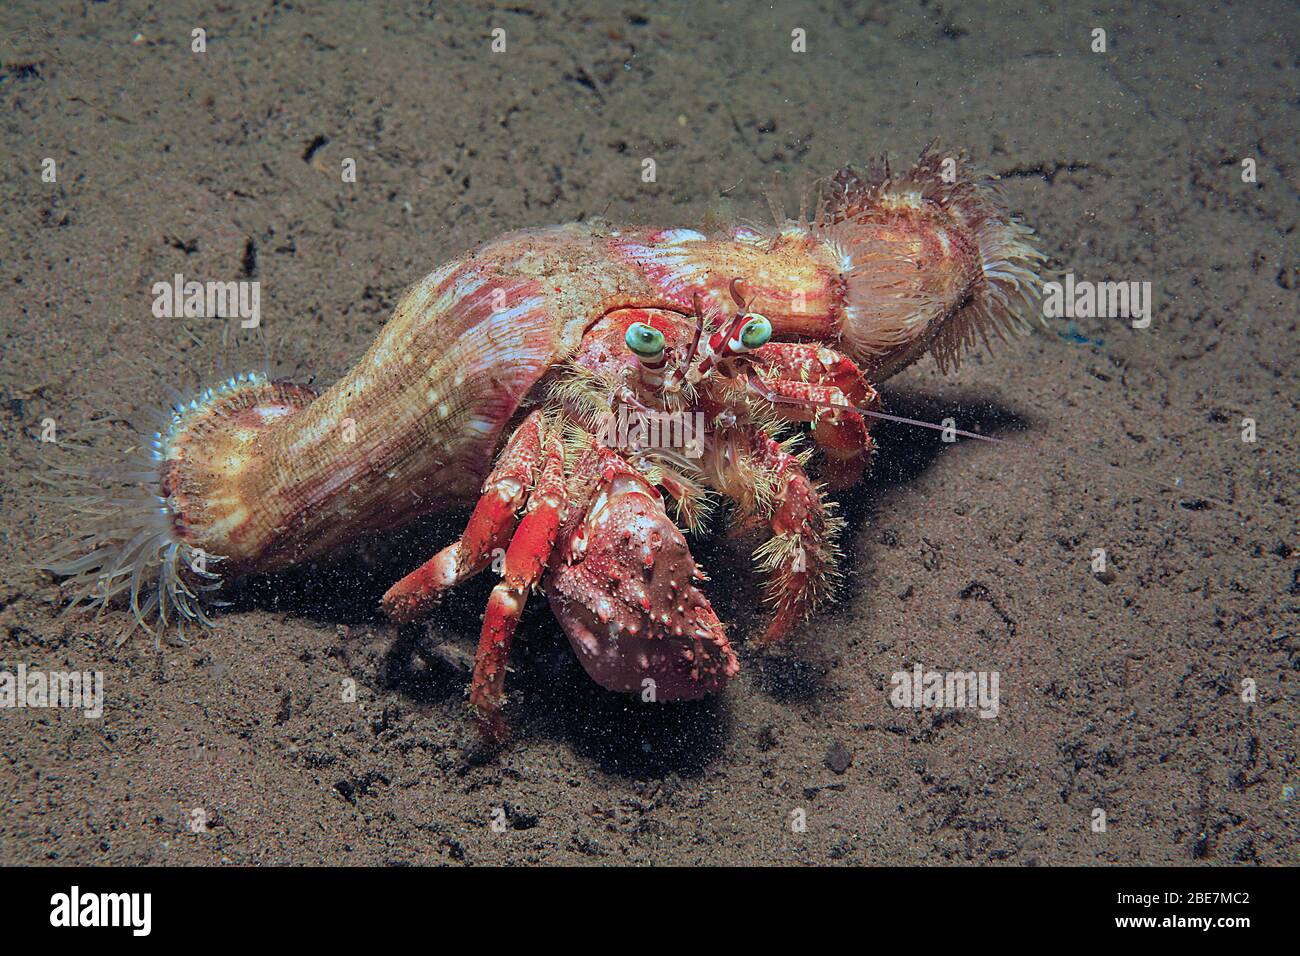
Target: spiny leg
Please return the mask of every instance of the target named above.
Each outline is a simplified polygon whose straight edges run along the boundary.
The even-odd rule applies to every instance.
[[[485,733],[496,739],[502,739],[506,730],[500,711],[504,698],[504,681],[511,642],[530,590],[538,584],[550,558],[560,524],[564,516],[566,499],[563,444],[556,435],[544,435],[541,470],[536,486],[529,496],[526,513],[515,531],[505,556],[503,577],[490,596],[481,633],[470,691],[470,704]]]
[[[851,359],[823,346],[797,343],[770,343],[751,353],[750,358],[759,374],[757,382],[751,379],[754,389],[772,401],[778,415],[786,420],[812,422],[814,439],[827,455],[820,475],[832,491],[855,485],[869,461],[874,447],[863,418],[855,408],[875,409],[879,403],[877,394]]]
[[[768,645],[785,638],[831,592],[838,575],[837,539],[842,523],[809,480],[800,460],[757,426],[737,425],[718,437],[708,461],[710,482],[738,503],[742,513],[742,527],[765,520],[772,536],[754,551],[755,560],[768,575],[767,598],[775,613],[758,643]]]
[[[485,481],[482,494],[460,539],[442,550],[427,562],[392,586],[382,598],[382,607],[395,623],[407,623],[424,615],[446,590],[479,572],[492,560],[493,552],[507,543],[515,527],[517,511],[523,503],[542,452],[543,442],[543,421],[540,409],[528,416],[515,431],[497,460],[497,465]]]

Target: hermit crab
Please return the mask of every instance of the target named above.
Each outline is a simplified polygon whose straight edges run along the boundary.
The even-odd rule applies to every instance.
[[[226,581],[321,560],[427,513],[474,503],[465,532],[391,587],[382,607],[398,623],[425,617],[450,587],[492,566],[501,574],[485,613],[470,692],[471,708],[488,734],[503,734],[504,680],[512,636],[529,595],[541,590],[589,676],[611,691],[653,691],[655,701],[697,698],[719,690],[740,669],[736,654],[706,595],[707,583],[683,533],[703,533],[712,506],[726,501],[736,526],[764,537],[755,554],[771,612],[758,643],[783,639],[832,592],[837,575],[839,521],[828,495],[854,485],[873,455],[867,423],[880,404],[875,385],[928,352],[945,371],[989,333],[1001,336],[1029,325],[1039,262],[1030,231],[1006,213],[990,182],[974,178],[959,159],[928,151],[901,175],[879,161],[861,175],[848,168],[819,183],[815,211],[767,228],[744,224],[706,234],[692,229],[621,228],[597,221],[509,234],[435,270],[407,291],[379,336],[346,377],[324,392],[255,375],[238,376],[179,406],[150,440],[146,465],[124,478],[136,497],[104,491],[116,503],[72,542],[74,555],[50,565],[86,604],[125,598],[135,619],[182,627],[208,621],[206,598]]]

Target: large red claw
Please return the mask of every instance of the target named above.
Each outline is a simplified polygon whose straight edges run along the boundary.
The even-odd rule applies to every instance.
[[[582,520],[571,525],[561,543],[561,560],[552,564],[546,587],[550,603],[587,673],[600,685],[612,691],[643,693],[651,689],[656,701],[697,699],[721,689],[739,670],[739,663],[707,598],[693,583],[698,573],[685,539],[663,510],[662,498],[636,474],[618,474],[595,499]]]

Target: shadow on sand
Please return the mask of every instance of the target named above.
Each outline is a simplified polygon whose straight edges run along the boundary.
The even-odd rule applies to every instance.
[[[507,713],[517,744],[526,740],[556,739],[610,773],[636,779],[697,775],[722,753],[732,725],[725,695],[701,701],[648,705],[635,696],[607,693],[586,676],[554,619],[544,597],[537,594],[527,605],[512,650]],[[389,585],[457,535],[469,513],[456,512],[423,521],[390,537],[364,542],[355,555],[332,566],[303,568],[247,582],[235,595],[232,605],[299,615],[324,624],[387,628],[396,636],[380,668],[381,685],[420,704],[445,706],[463,700],[469,681],[480,622],[494,580],[483,574],[447,595],[433,624],[392,630],[378,609],[379,598]],[[761,582],[752,574],[746,552],[753,542],[737,542],[715,535],[691,544],[712,580],[704,587],[741,652],[742,663],[761,692],[782,703],[814,702],[823,692],[823,672],[796,652],[758,653],[744,649],[744,636],[761,627]],[[912,483],[950,447],[936,431],[883,419],[869,423],[878,448],[873,468],[861,484],[837,496],[846,525],[844,533],[846,583],[841,593],[852,593],[854,570],[870,560],[870,540],[862,533],[897,491]],[[885,410],[894,415],[937,423],[951,416],[962,430],[991,435],[1028,428],[1028,421],[1007,408],[970,395],[944,399],[912,388],[889,393]],[[839,601],[820,611],[818,628],[825,631],[852,614],[852,601]]]

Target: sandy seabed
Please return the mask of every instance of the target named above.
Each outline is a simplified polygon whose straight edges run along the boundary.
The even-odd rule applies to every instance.
[[[0,863],[738,863],[1281,864],[1297,860],[1296,554],[1297,8],[1292,4],[1161,4],[1099,13],[1083,5],[779,3],[775,5],[525,3],[398,9],[332,3],[213,11],[186,3],[8,3],[0,13],[0,220],[0,441],[0,666],[102,671],[108,700],[101,720],[57,710],[0,710]],[[884,423],[874,473],[844,498],[847,582],[836,604],[773,656],[742,650],[742,673],[717,700],[656,708],[600,691],[585,677],[541,599],[525,615],[510,674],[512,745],[495,756],[481,754],[462,697],[489,580],[460,588],[424,634],[399,633],[374,610],[387,584],[457,533],[463,513],[372,543],[337,565],[243,588],[215,630],[160,652],[141,636],[115,646],[127,614],[59,618],[60,588],[35,566],[70,528],[67,512],[40,497],[53,450],[39,440],[47,418],[74,437],[92,417],[142,400],[135,385],[196,356],[217,325],[155,319],[150,287],[179,273],[206,279],[257,278],[266,337],[320,383],[331,383],[363,352],[405,287],[450,257],[507,230],[587,218],[694,227],[709,218],[768,218],[762,191],[777,170],[793,185],[887,151],[902,166],[936,137],[1001,177],[1007,203],[1037,230],[1051,277],[1151,282],[1154,309],[1146,330],[1117,319],[1053,319],[1040,334],[974,357],[945,379],[927,359],[884,385],[889,411],[934,422],[945,417],[1031,448],[944,442],[931,433]],[[889,675],[915,666],[1000,674],[999,716],[891,707]],[[740,645],[756,626],[756,586],[744,551],[704,542],[712,599]],[[343,159],[357,159],[357,183],[339,181]],[[506,30],[507,52],[491,53],[492,29]],[[657,182],[641,181],[645,156],[657,159]],[[191,51],[193,28],[206,29],[206,53]],[[807,52],[791,52],[793,29],[806,30]],[[1107,30],[1107,52],[1092,52],[1094,28]],[[41,181],[44,158],[56,159],[57,182]],[[339,700],[344,680],[356,681],[357,703]],[[1109,557],[1105,576],[1090,566],[1096,547]],[[1257,442],[1242,441],[1242,419],[1256,422]]]

